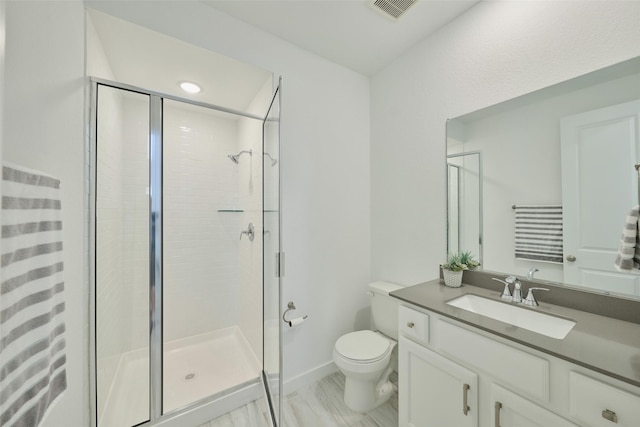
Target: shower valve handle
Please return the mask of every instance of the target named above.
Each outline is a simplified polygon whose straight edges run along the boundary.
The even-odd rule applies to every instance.
[[[247,230],[242,231],[240,234],[240,240],[241,240],[243,235],[246,234],[251,242],[252,240],[253,242],[255,235],[255,228],[253,224],[251,223],[249,223]]]

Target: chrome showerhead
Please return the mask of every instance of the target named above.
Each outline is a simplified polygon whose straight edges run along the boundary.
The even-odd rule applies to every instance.
[[[231,155],[233,154],[228,155],[228,158],[236,164],[239,164],[239,158],[243,153],[247,153],[250,155],[252,155],[252,150],[244,150],[235,155]]]
[[[271,166],[275,166],[276,163],[277,165],[278,160],[273,158],[269,153],[265,152],[264,151],[263,155],[268,157],[270,159],[271,165]]]

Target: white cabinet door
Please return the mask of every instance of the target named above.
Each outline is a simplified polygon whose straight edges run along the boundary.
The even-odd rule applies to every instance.
[[[494,406],[493,411],[493,426],[498,427],[580,427],[563,418],[537,405],[526,399],[495,384],[491,384],[491,391],[492,401]]]
[[[628,392],[576,372],[569,372],[570,415],[580,422],[584,427],[636,427],[640,425],[640,396]]]
[[[401,336],[399,346],[399,419],[401,427],[478,427],[478,378],[477,374]]]

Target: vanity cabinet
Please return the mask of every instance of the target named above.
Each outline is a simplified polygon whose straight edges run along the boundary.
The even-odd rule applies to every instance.
[[[400,426],[421,427],[425,426],[478,427],[478,407],[477,403],[478,375],[474,372],[461,366],[434,352],[406,338],[400,337],[399,342],[399,382],[401,386],[401,392],[406,398],[401,399],[400,416]]]
[[[593,371],[433,312],[412,306],[400,306],[399,351],[399,427],[640,427],[640,389]],[[415,330],[415,325],[420,325],[420,331]]]

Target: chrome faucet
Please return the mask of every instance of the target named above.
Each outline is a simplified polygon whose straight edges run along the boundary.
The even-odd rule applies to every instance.
[[[549,291],[548,288],[533,287],[529,288],[526,299],[522,299],[522,285],[518,277],[513,275],[511,275],[502,280],[496,277],[491,279],[502,282],[505,286],[500,298],[517,303],[521,303],[528,306],[537,306],[539,305],[536,299],[535,299],[533,291],[537,290],[544,291]],[[510,286],[513,283],[513,290],[511,293]]]
[[[534,267],[530,268],[527,274],[527,280],[533,280],[534,278],[534,274],[539,271],[539,269]]]
[[[509,301],[513,301],[518,303],[522,301],[521,292],[521,284],[519,280],[516,276],[510,275],[503,280],[496,278],[491,279],[501,282],[505,285],[504,289],[501,295],[501,298]],[[510,290],[509,285],[514,284],[513,294]]]
[[[505,283],[506,282],[510,284],[512,283],[514,284],[514,288],[512,294],[512,301],[516,303],[518,303],[522,302],[521,283],[519,279],[515,276],[510,276],[505,279]]]

